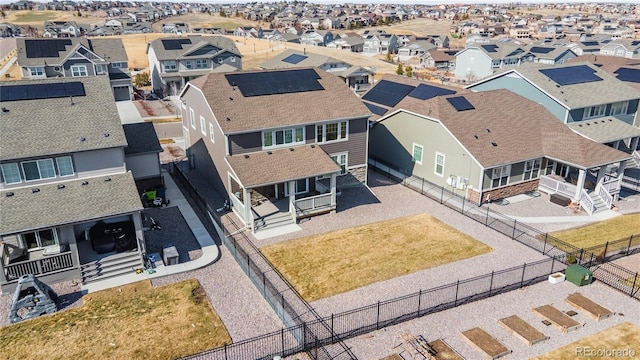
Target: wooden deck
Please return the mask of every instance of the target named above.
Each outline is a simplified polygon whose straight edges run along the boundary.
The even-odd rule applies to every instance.
[[[550,338],[544,334],[522,319],[516,315],[514,315],[509,317],[501,319],[497,322],[500,324],[508,331],[524,341],[529,347],[537,343],[545,340]]]
[[[512,352],[509,349],[488,333],[479,327],[477,327],[472,329],[462,332],[462,336],[466,339],[476,348],[490,359],[496,359]]]
[[[589,316],[598,321],[609,317],[613,315],[614,313],[606,308],[605,308],[594,302],[588,298],[577,292],[570,295],[564,300],[579,311],[585,313]]]
[[[573,319],[569,316],[551,305],[544,305],[531,310],[537,315],[548,321],[553,325],[565,333],[569,331],[578,329],[581,325],[580,323]]]

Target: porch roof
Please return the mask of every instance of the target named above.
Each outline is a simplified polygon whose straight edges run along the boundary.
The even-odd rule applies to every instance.
[[[7,189],[0,192],[0,207],[2,211],[2,220],[0,224],[0,235],[3,235],[85,221],[138,211],[143,209],[132,174],[128,172],[119,174],[81,179],[57,183],[36,185],[28,187],[15,189]],[[34,193],[35,188],[40,190]]]
[[[616,141],[640,136],[640,128],[633,126],[613,117],[610,116],[602,118],[594,119],[572,123],[568,124],[569,128],[575,132],[587,138],[600,143],[608,143]]]
[[[321,147],[314,145],[276,149],[269,151],[265,151],[229,156],[225,158],[243,186],[249,188],[280,183],[286,181],[301,179],[330,174],[340,171],[340,166],[333,161]]]

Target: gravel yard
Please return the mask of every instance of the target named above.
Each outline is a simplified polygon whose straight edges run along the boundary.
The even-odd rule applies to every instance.
[[[145,238],[147,249],[147,254],[160,253],[161,255],[163,247],[169,244],[174,245],[179,255],[179,263],[182,263],[199,258],[202,254],[201,248],[179,210],[177,207],[166,207],[162,208],[148,208],[143,211],[143,215],[147,220],[143,221],[145,228],[151,228],[151,218],[163,228],[159,230],[150,229],[145,231]]]

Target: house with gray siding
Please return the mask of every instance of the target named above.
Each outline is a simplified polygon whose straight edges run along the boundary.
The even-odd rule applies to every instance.
[[[242,56],[233,41],[223,36],[211,35],[192,35],[187,37],[159,38],[148,43],[146,52],[148,57],[152,87],[155,92],[163,96],[176,95],[180,92],[187,82],[200,76],[213,72],[227,72],[242,69]]]
[[[43,79],[11,82],[2,86],[2,120],[0,124],[0,207],[2,214],[0,225],[0,285],[3,292],[11,290],[22,275],[33,273],[46,283],[74,279],[84,282],[103,279],[108,276],[131,271],[131,267],[141,267],[145,244],[141,217],[142,203],[131,172],[127,171],[125,149],[128,145],[111,92],[111,88],[107,77],[96,77]],[[98,224],[116,223],[128,228],[115,238],[100,237],[100,244],[86,240],[84,233]],[[105,262],[117,256],[119,267],[115,269]]]
[[[61,77],[72,78],[79,78],[99,76],[108,76],[115,101],[131,100],[131,95],[133,91],[132,82],[128,67],[128,57],[121,39],[92,39],[82,38],[48,39],[16,38],[17,52],[17,61],[20,66],[23,79],[57,78]]]
[[[520,64],[521,59],[525,52],[524,45],[509,41],[497,41],[497,42],[482,44],[471,44],[456,54],[456,59],[455,78],[470,81],[474,81],[485,78],[491,75],[498,69],[506,67],[514,67]]]
[[[415,177],[449,189],[477,204],[481,204],[532,191],[558,192],[582,206],[590,214],[611,207],[615,197],[619,193],[622,176],[617,172],[631,156],[625,153],[582,137],[559,122],[543,106],[507,90],[496,90],[476,93],[387,75],[362,98],[371,102],[378,99],[392,107],[371,125],[369,152],[372,164],[382,164],[395,169],[404,177]],[[376,92],[381,83],[385,89],[381,93],[396,94],[395,98],[366,95]]]
[[[274,224],[291,224],[301,217],[336,210],[337,192],[343,187],[366,183],[368,120],[370,113],[355,94],[337,77],[317,68],[298,68],[281,70],[247,71],[222,74],[214,73],[190,81],[181,93],[184,135],[191,164],[206,177],[212,186],[228,197],[231,208],[248,227],[255,231]]]
[[[592,140],[612,146],[630,153],[639,149],[640,133],[637,117],[640,92],[607,72],[588,62],[572,63],[553,66],[538,64],[527,64],[500,73],[471,85],[467,88],[474,91],[483,91],[497,89],[508,89],[542,105],[562,123],[567,125],[574,131]]]
[[[125,159],[126,169],[132,173],[138,189],[138,193],[142,193],[145,189],[158,188],[163,187],[159,154],[163,151],[161,146],[153,123],[149,122],[124,124],[123,127],[128,145],[125,148]]]

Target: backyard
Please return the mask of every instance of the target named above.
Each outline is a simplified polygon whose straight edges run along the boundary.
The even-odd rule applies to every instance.
[[[176,358],[231,343],[229,334],[210,304],[206,294],[196,279],[192,279],[153,289],[149,280],[88,294],[83,297],[83,306],[0,328],[0,348],[5,359],[45,358],[50,359],[85,359],[108,358],[123,359]]]
[[[640,213],[622,215],[611,219],[592,224],[558,232],[548,234],[579,248],[587,248],[604,244],[608,242],[624,239],[628,240],[632,234],[640,240]],[[624,242],[625,249],[629,242]]]
[[[284,274],[306,301],[314,301],[380,281],[472,257],[492,251],[492,248],[427,214],[420,214],[413,216],[379,222],[292,240],[261,248],[262,253]]]

